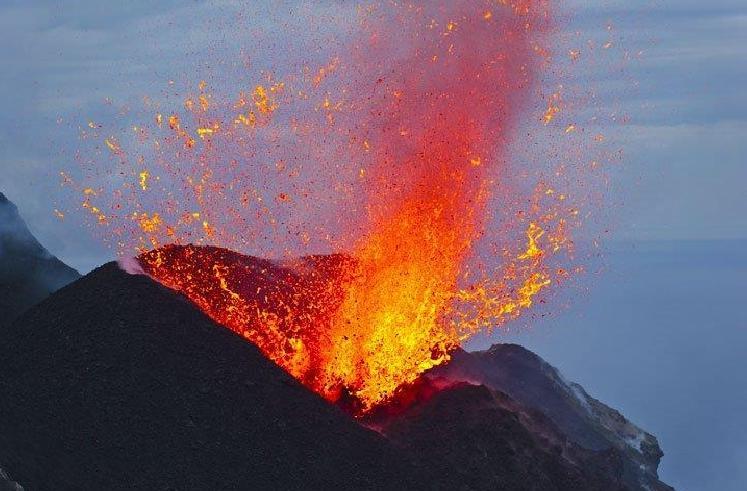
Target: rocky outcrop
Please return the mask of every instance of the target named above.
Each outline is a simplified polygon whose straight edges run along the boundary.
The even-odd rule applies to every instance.
[[[663,454],[656,438],[627,420],[622,414],[590,396],[580,385],[566,380],[558,370],[527,349],[515,344],[497,344],[485,351],[471,352],[459,351],[455,353],[452,362],[431,372],[430,376],[485,385],[491,389],[505,393],[522,406],[542,413],[571,441],[583,448],[595,451],[612,450],[620,454],[623,465],[623,482],[631,489],[658,490],[664,491],[672,489],[658,479],[657,468]]]
[[[435,392],[433,396],[410,406],[405,412],[385,421],[381,426],[384,434],[415,455],[427,456],[430,462],[441,467],[451,467],[457,472],[461,482],[471,489],[505,489],[515,491],[548,491],[575,490],[620,491],[630,489],[623,481],[623,461],[621,455],[613,450],[589,451],[570,441],[543,415],[524,407],[505,394],[480,385],[459,382]]]

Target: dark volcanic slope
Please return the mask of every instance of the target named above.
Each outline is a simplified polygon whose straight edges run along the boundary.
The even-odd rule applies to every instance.
[[[129,276],[110,263],[52,295],[0,332],[0,344],[3,348],[3,369],[0,373],[0,466],[27,489],[309,489],[434,488],[433,479],[439,479],[444,487],[452,487],[447,474],[423,473],[383,437],[362,427],[300,385],[259,353],[257,348],[206,318],[185,300],[143,276]]]
[[[644,489],[662,491],[672,490],[669,486],[659,481],[657,471],[660,460],[663,455],[656,438],[633,424],[617,411],[588,395],[581,386],[564,379],[558,370],[530,351],[516,344],[496,344],[486,351],[472,352],[457,351],[451,363],[433,370],[432,376],[481,384],[493,390],[505,393],[524,408],[537,411],[547,418],[572,442],[583,448],[598,451],[612,450],[622,456],[623,472],[623,482],[631,489]]]
[[[384,425],[384,433],[393,440],[415,455],[427,455],[433,464],[454,468],[464,484],[473,489],[503,489],[515,491],[618,491],[630,489],[622,481],[623,464],[620,454],[614,451],[595,451],[585,450],[570,442],[542,415],[521,406],[505,394],[491,390],[482,385],[473,385],[463,382],[436,393],[432,398],[417,403],[395,419]]]
[[[0,324],[8,321],[49,295],[50,293],[80,277],[79,273],[63,263],[47,251],[33,236],[20,216],[15,205],[0,192]]]
[[[144,276],[130,276],[111,263],[59,291],[0,330],[4,364],[0,374],[0,490],[12,485],[2,471],[29,489],[438,489],[544,491],[670,490],[655,475],[661,453],[655,438],[590,396],[533,353],[515,345],[497,345],[485,352],[456,352],[451,364],[435,369],[402,392],[402,398],[368,417],[386,438],[363,427],[294,380],[269,360],[252,344],[211,321],[183,297]],[[266,261],[244,256],[248,273],[265,270]],[[301,264],[311,268],[329,263],[321,257]],[[286,282],[287,271],[278,266],[278,283]]]

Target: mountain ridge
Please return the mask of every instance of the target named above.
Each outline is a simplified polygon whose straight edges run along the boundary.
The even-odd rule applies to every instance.
[[[47,251],[30,231],[15,205],[0,191],[0,324],[7,323],[24,311],[61,287],[79,278],[80,274]]]

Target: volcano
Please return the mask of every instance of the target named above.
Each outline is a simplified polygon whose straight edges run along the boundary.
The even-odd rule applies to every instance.
[[[525,394],[541,394],[548,401],[571,385],[547,387],[536,375],[536,367],[553,372],[536,356],[520,348],[500,345],[485,354],[457,353],[449,366],[430,372],[415,384],[419,395],[396,410],[358,420],[305,387],[268,358],[251,342],[211,320],[186,298],[143,275],[130,275],[111,262],[65,287],[19,317],[0,333],[6,363],[0,377],[0,468],[27,489],[327,489],[334,487],[361,489],[515,489],[520,490],[605,489],[670,489],[655,479],[658,456],[647,469],[647,481],[629,473],[631,456],[605,436],[584,440],[570,430],[562,407],[539,405]],[[603,426],[592,413],[577,415],[598,433]],[[244,257],[242,261],[260,271],[275,263]],[[527,387],[524,393],[496,380],[506,376]],[[647,436],[640,443],[660,457],[654,438]]]

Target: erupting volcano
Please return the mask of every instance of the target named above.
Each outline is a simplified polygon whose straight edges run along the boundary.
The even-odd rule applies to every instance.
[[[272,360],[327,400],[351,403],[357,414],[365,413],[428,370],[447,361],[453,351],[474,334],[503,325],[533,305],[548,286],[561,281],[572,271],[570,230],[578,225],[578,209],[545,175],[524,169],[509,156],[511,146],[536,144],[531,128],[551,125],[561,107],[559,94],[540,95],[539,80],[551,64],[547,40],[553,28],[553,8],[544,0],[440,1],[418,4],[384,1],[358,6],[346,33],[321,39],[327,46],[300,62],[289,62],[284,77],[266,70],[261,82],[233,97],[218,96],[205,81],[185,97],[176,87],[163,104],[145,101],[153,120],[119,136],[90,121],[83,141],[96,143],[93,157],[82,157],[84,206],[124,257],[137,250],[139,264],[148,275],[185,295],[210,317],[256,344]],[[101,173],[100,159],[113,164],[114,171]],[[182,98],[183,108],[168,106],[173,97]],[[244,253],[272,259],[248,261]]]
[[[88,0],[56,17],[50,6],[10,9],[35,60],[13,60],[15,106],[34,109],[6,123],[23,158],[5,174],[0,195],[0,339],[5,361],[0,383],[0,489],[323,489],[575,491],[673,491],[657,475],[663,452],[656,437],[570,380],[577,377],[609,396],[639,381],[646,391],[665,337],[656,333],[630,337],[630,300],[640,303],[655,322],[669,315],[616,275],[610,293],[589,295],[599,274],[620,264],[633,273],[670,253],[656,247],[644,262],[630,262],[627,245],[618,256],[608,234],[615,227],[626,181],[616,179],[629,137],[653,121],[607,136],[633,119],[639,99],[625,98],[626,65],[636,58],[626,15],[618,10],[620,32],[599,6],[549,0],[370,0],[138,3],[103,9]],[[52,201],[45,220],[38,208],[52,185],[38,150],[25,147],[32,138],[48,141],[65,201]],[[510,341],[519,339],[559,358],[568,376],[530,350]],[[537,336],[546,326],[575,324],[576,303],[584,303],[583,322]],[[81,276],[49,251],[89,272]],[[85,227],[100,244],[75,233]],[[617,352],[627,337],[631,352]],[[644,140],[663,134],[657,125]]]

